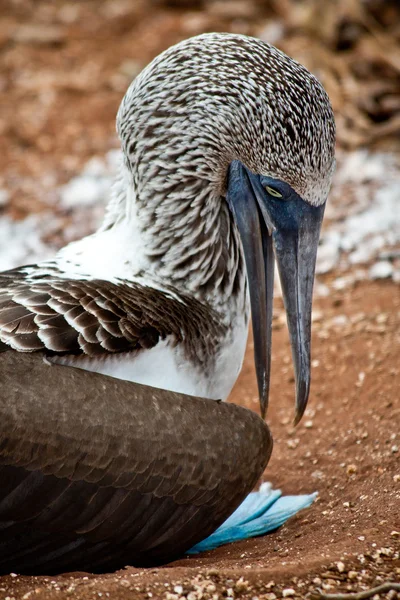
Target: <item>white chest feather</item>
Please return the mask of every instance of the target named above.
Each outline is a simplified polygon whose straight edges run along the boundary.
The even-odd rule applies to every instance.
[[[247,339],[247,328],[244,321],[234,329],[231,338],[226,344],[222,344],[212,366],[206,370],[201,369],[185,358],[179,345],[174,347],[168,339],[160,342],[154,348],[136,353],[116,354],[100,358],[79,357],[65,356],[52,359],[55,363],[71,366],[121,379],[155,387],[215,400],[227,398],[236,380],[242,365]]]

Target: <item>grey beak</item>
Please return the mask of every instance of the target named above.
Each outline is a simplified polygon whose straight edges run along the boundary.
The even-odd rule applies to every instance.
[[[280,278],[291,344],[294,367],[296,391],[296,399],[294,424],[298,423],[303,415],[307,404],[310,386],[310,364],[311,330],[312,298],[316,259],[320,229],[323,214],[321,210],[314,218],[309,215],[303,218],[297,231],[275,230],[273,234],[274,245]]]
[[[264,418],[268,403],[270,376],[274,253],[277,261],[287,318],[295,372],[296,392],[295,425],[301,419],[307,404],[310,386],[310,350],[312,297],[316,258],[320,230],[325,206],[314,207],[302,200],[293,190],[288,200],[269,199],[258,176],[252,173],[238,161],[233,161],[230,167],[227,199],[235,218],[241,238],[245,257],[249,286],[253,326],[255,361],[260,400],[261,413]]]
[[[268,404],[270,376],[273,296],[274,259],[272,245],[272,239],[267,230],[261,214],[246,170],[240,162],[233,161],[229,170],[229,182],[227,200],[232,211],[240,234],[245,258],[250,297],[253,330],[255,363],[259,394],[261,416],[265,417]]]

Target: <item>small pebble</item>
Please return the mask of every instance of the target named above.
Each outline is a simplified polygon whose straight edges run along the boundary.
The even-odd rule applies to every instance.
[[[369,277],[372,279],[383,279],[391,277],[393,273],[393,265],[388,261],[379,261],[372,266],[369,271]]]
[[[340,561],[336,563],[337,569],[340,573],[343,573],[345,570],[345,566],[343,562],[341,561]]]
[[[243,577],[241,577],[236,581],[235,586],[235,590],[238,592],[248,591],[249,587],[248,581],[244,580]]]
[[[358,375],[358,379],[355,386],[360,387],[363,385],[365,378],[365,374],[364,372],[360,372]]]
[[[357,572],[351,570],[351,571],[348,572],[348,578],[351,580],[357,579],[358,574],[357,573]]]
[[[291,439],[287,441],[287,446],[292,449],[298,448],[297,447],[298,445],[300,440],[297,438],[293,439]]]
[[[182,595],[183,593],[183,587],[181,585],[178,585],[174,586],[174,592],[177,594]]]

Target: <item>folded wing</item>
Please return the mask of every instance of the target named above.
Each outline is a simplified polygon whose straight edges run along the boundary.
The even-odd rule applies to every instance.
[[[7,351],[0,354],[0,572],[54,572],[74,569],[95,571],[121,567],[127,564],[148,565],[170,561],[210,534],[232,513],[252,488],[266,466],[273,445],[268,428],[254,413],[238,406],[190,397],[135,384],[80,370],[45,364],[41,353],[21,353]]]

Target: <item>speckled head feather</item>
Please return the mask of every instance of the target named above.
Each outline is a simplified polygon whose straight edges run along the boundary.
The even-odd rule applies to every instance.
[[[304,200],[316,205],[325,202],[330,185],[334,162],[335,127],[333,114],[328,97],[320,82],[301,65],[274,47],[257,39],[234,34],[204,34],[177,44],[160,55],[140,74],[127,91],[118,113],[117,127],[130,166],[135,173],[138,192],[148,185],[152,177],[169,176],[164,185],[170,186],[174,174],[211,181],[219,191],[223,191],[227,165],[234,159],[240,160],[254,172],[282,179],[289,183]]]
[[[224,289],[230,294],[236,284],[234,276],[240,268],[240,243],[226,204],[221,197],[225,195],[227,170],[232,160],[239,160],[255,173],[285,180],[307,202],[318,206],[326,201],[334,166],[335,124],[330,102],[320,82],[302,66],[272,46],[257,39],[241,35],[212,33],[201,35],[179,43],[158,56],[131,84],[118,111],[117,126],[126,162],[104,223],[105,229],[133,212],[135,221],[139,224],[147,253],[157,265],[157,274],[183,281],[195,291],[209,287]]]

